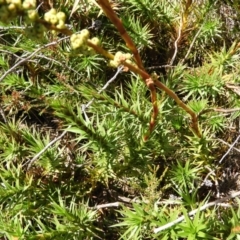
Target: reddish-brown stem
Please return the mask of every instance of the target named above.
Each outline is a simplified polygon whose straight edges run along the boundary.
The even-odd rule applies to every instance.
[[[180,100],[176,93],[175,93],[170,89],[164,85],[164,84],[157,80],[154,81],[155,85],[161,89],[166,92],[167,95],[171,97],[171,98],[175,100],[175,101],[178,105],[179,106],[190,115],[192,120],[191,127],[194,133],[200,138],[202,135],[199,129],[198,123],[198,119],[196,113],[183,102]]]
[[[144,69],[141,58],[136,47],[134,43],[126,31],[120,19],[119,19],[114,11],[111,6],[108,0],[98,0],[97,3],[99,4],[106,15],[115,26],[120,34],[122,38],[125,42],[127,46],[131,51],[133,54],[137,64],[140,69]]]
[[[148,87],[150,90],[151,96],[151,100],[153,108],[150,122],[149,127],[149,131],[144,137],[144,141],[147,141],[149,137],[149,136],[152,132],[156,124],[156,122],[159,110],[158,111],[157,98],[156,89],[154,85],[154,80],[153,82],[152,78],[148,78],[150,79],[146,79],[145,82]]]
[[[114,59],[114,55],[105,50],[100,46],[93,44],[89,39],[87,42],[87,45],[91,47],[98,53],[104,56],[109,59],[113,60]]]
[[[165,92],[169,96],[173,99],[175,100],[175,101],[178,105],[179,106],[190,115],[192,120],[191,127],[193,131],[199,138],[201,137],[201,133],[199,129],[198,123],[198,119],[196,113],[183,102],[180,100],[176,93],[175,93],[161,82],[157,80],[154,81],[154,85],[151,84],[148,84],[146,80],[149,79],[151,79],[151,76],[146,72],[131,64],[124,62],[122,64],[129,68],[129,69],[135,73],[139,74],[145,81],[151,92],[153,87],[151,87],[155,85]]]

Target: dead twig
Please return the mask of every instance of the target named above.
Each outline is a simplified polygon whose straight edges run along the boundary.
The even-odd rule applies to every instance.
[[[240,195],[240,191],[233,193],[230,195],[221,199],[218,199],[212,202],[206,204],[202,206],[197,209],[193,210],[188,213],[188,216],[192,216],[196,214],[197,212],[202,211],[208,208],[213,206],[217,206],[218,204],[229,200],[230,199],[234,198]],[[154,233],[158,233],[169,228],[170,228],[178,223],[182,222],[185,218],[185,217],[183,214],[182,216],[175,220],[160,227],[152,229]]]
[[[2,117],[5,124],[7,124],[7,118],[5,113],[0,103],[0,113]]]
[[[91,208],[94,209],[99,210],[100,209],[113,207],[117,207],[121,206],[121,203],[119,202],[112,202],[114,203],[101,204]]]
[[[169,64],[171,66],[173,63],[177,55],[178,49],[178,43],[181,38],[182,34],[182,29],[183,23],[182,16],[180,20],[180,25],[178,31],[178,36],[174,43],[174,49],[175,47],[174,53],[171,60]]]
[[[240,137],[240,134],[239,134],[235,141],[234,141],[232,145],[231,144],[228,150],[223,156],[220,160],[219,163],[221,163],[229,153],[234,147],[237,143]]]
[[[35,51],[26,57],[22,59],[9,69],[0,77],[0,82],[3,81],[6,76],[12,72],[19,66],[30,59],[36,54],[42,50],[50,46],[55,45],[64,40],[69,38],[68,36],[66,37],[64,37],[56,41],[54,41],[50,43],[44,45],[35,50]]]
[[[109,85],[115,80],[122,70],[123,68],[123,66],[122,66],[118,67],[118,68],[115,74],[111,79],[107,81],[105,85],[98,91],[99,94],[103,92],[105,90],[106,90]],[[86,104],[82,104],[81,109],[85,117],[85,120],[89,121],[89,119],[86,113],[86,109],[89,108],[94,101],[95,98],[93,98]]]
[[[221,142],[229,147],[230,147],[234,150],[240,153],[240,150],[239,149],[234,147],[230,144],[221,139],[217,138],[217,140]]]
[[[67,131],[66,129],[63,133],[62,131],[62,134],[54,139],[50,142],[38,153],[30,160],[23,164],[23,166],[27,165],[28,164],[27,170],[30,169],[30,168],[35,161],[44,153],[54,144],[62,138],[67,132]],[[70,125],[69,128],[71,127]]]
[[[181,60],[181,64],[183,64],[186,60],[188,57],[193,47],[193,46],[197,39],[199,35],[200,34],[203,27],[203,24],[199,29],[190,45],[190,46],[187,53],[183,59]]]
[[[232,149],[236,150],[236,151],[240,152],[240,150],[239,150],[233,146],[235,146],[235,145],[238,141],[240,137],[240,134],[236,139],[233,144],[229,144],[226,142],[220,139],[216,139],[219,141],[229,146],[229,149],[228,150],[221,159],[220,158],[219,164],[215,165],[215,169],[214,170],[208,169],[210,170],[209,172],[204,179],[201,185],[202,187],[205,184],[211,174],[215,175],[213,176],[217,175],[215,174],[215,170],[218,166],[219,168],[219,165],[229,153]]]

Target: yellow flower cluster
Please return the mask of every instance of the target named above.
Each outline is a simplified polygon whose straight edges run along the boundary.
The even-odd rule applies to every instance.
[[[100,45],[100,41],[99,38],[95,37],[93,37],[93,38],[89,40],[95,45],[99,46]]]
[[[36,8],[36,0],[24,0],[23,2],[20,0],[0,0],[0,21],[4,23],[8,23],[9,22],[18,16],[19,12],[32,10]]]
[[[80,33],[74,34],[73,33],[70,39],[72,49],[74,50],[82,48],[83,49],[87,47],[86,43],[89,38],[90,34],[88,30],[87,29],[83,29]]]
[[[74,51],[78,53],[87,54],[85,55],[90,55],[94,53],[93,49],[90,47],[88,47],[87,42],[88,40],[92,42],[95,45],[100,45],[100,40],[96,37],[89,39],[90,35],[89,31],[87,29],[83,29],[80,33],[72,34],[71,39],[70,37],[71,46]]]
[[[36,0],[24,0],[22,5],[25,10],[34,9],[36,8]],[[16,1],[16,0],[12,0],[15,1]],[[20,0],[17,0],[18,1]]]
[[[19,0],[0,0],[0,21],[4,23],[8,23],[18,16],[23,16],[23,18],[27,24],[33,24],[33,26],[30,26],[25,29],[25,33],[31,38],[40,39],[43,37],[44,33],[45,29],[46,30],[44,26],[36,21],[40,18],[36,10],[36,0],[23,0],[25,1]]]
[[[130,58],[131,60],[131,54],[129,53],[123,53],[119,51],[115,54],[115,55],[113,60],[110,60],[109,65],[112,67],[117,68],[120,64],[121,66],[121,63],[125,61],[131,63]]]
[[[50,23],[51,24],[56,26],[56,28],[61,29],[62,29],[66,28],[65,24],[66,18],[66,16],[64,12],[57,12],[57,10],[53,8],[51,10],[45,13],[44,18],[45,21]]]
[[[19,16],[22,16],[24,20],[29,26],[25,28],[25,33],[28,37],[33,38],[40,41],[43,37],[47,27],[43,22],[39,20],[40,18],[36,9],[36,0],[0,0],[0,22],[8,23],[15,18]],[[72,48],[76,53],[80,53],[90,55],[94,53],[93,49],[87,45],[87,40],[91,41],[95,45],[100,45],[100,40],[95,37],[89,40],[90,34],[87,29],[83,29],[80,33],[74,34],[73,33],[70,39]],[[66,28],[65,22],[66,20],[66,16],[64,12],[59,12],[53,8],[44,14],[44,20],[48,23],[55,26],[57,28],[51,31],[55,34],[58,28],[60,30]]]

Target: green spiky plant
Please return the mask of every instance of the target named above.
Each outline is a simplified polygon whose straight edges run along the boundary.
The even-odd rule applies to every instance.
[[[220,159],[227,150],[225,146],[232,143],[238,129],[236,125],[239,115],[239,51],[238,34],[239,26],[236,20],[240,12],[235,1],[174,1],[120,0],[112,3],[106,0],[90,1],[56,1],[52,4],[46,1],[20,0],[8,1],[2,0],[0,4],[0,73],[1,100],[0,105],[1,122],[0,127],[0,208],[0,237],[6,239],[224,239],[237,237],[239,216],[234,211],[240,204],[231,203],[232,211],[226,210],[220,206],[202,210],[200,208],[231,190],[235,191],[238,187],[230,184],[225,192],[221,189],[226,167]],[[232,13],[232,25],[227,25],[227,10]],[[172,225],[168,225],[180,216],[182,220]],[[231,26],[233,33],[229,34]]]

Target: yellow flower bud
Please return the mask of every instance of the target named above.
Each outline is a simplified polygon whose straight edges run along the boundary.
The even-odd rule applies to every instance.
[[[57,17],[60,23],[60,21],[61,21],[65,22],[66,18],[66,16],[64,12],[59,12],[57,13]]]
[[[89,38],[90,34],[90,33],[87,29],[83,29],[80,33],[81,34],[83,38],[87,40]]]
[[[21,0],[12,0],[11,2],[17,6],[19,8],[21,8],[22,4]]]
[[[12,13],[16,12],[16,8],[15,4],[12,3],[8,5],[8,10]]]
[[[60,20],[56,26],[58,29],[65,29],[66,27],[64,21]]]
[[[70,38],[70,40],[71,42],[76,40],[77,39],[79,34],[72,34]]]
[[[58,20],[58,19],[56,15],[57,13],[56,9],[50,9],[49,11],[44,14],[44,20],[53,24],[55,24],[51,22],[54,21],[55,23],[55,20],[57,24]]]
[[[48,13],[52,15],[56,15],[57,14],[57,10],[54,8],[50,9],[47,13]]]
[[[120,51],[116,52],[116,53],[114,59],[116,58],[117,59],[118,59],[123,56],[123,53]]]
[[[50,19],[49,20],[50,23],[54,25],[58,23],[58,20],[56,15],[51,15]]]
[[[99,38],[95,37],[94,37],[91,39],[90,40],[94,45],[98,45],[99,46],[100,45],[100,41]]]
[[[120,51],[119,51],[115,54],[114,59],[114,61],[117,63],[118,67],[125,58],[124,54]]]
[[[28,18],[32,21],[34,21],[38,19],[39,18],[38,13],[34,10],[28,10],[27,15],[28,13]]]
[[[25,0],[22,5],[23,8],[26,9],[35,9],[36,7],[36,0]]]
[[[126,53],[125,55],[126,59],[131,59],[132,57],[130,53]]]
[[[114,60],[110,60],[109,62],[109,66],[114,67],[112,68],[117,68],[120,64]]]
[[[74,49],[74,50],[81,47],[85,44],[85,42],[81,35],[82,34],[73,34],[70,39],[72,49]]]

